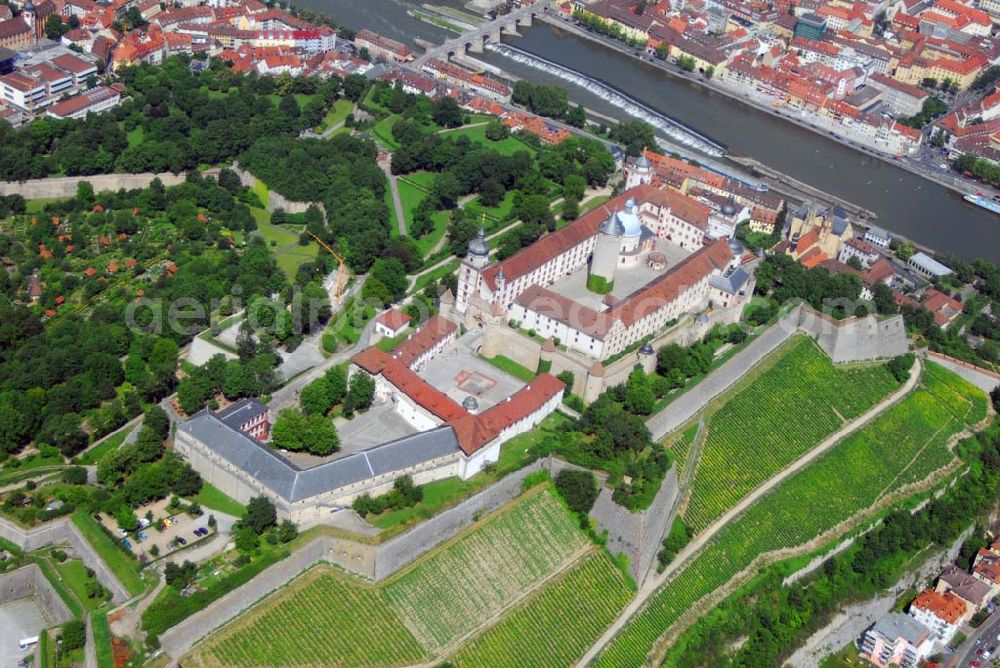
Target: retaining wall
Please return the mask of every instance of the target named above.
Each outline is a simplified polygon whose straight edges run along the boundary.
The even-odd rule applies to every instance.
[[[796,327],[814,338],[819,346],[824,350],[834,363],[842,363],[866,361],[889,358],[904,354],[909,350],[902,314],[884,318],[871,315],[862,318],[854,317],[839,321],[806,307],[800,306],[792,313],[797,314]]]
[[[27,553],[55,544],[69,544],[77,557],[94,570],[98,580],[112,592],[112,602],[121,603],[129,598],[128,592],[69,518],[63,517],[42,526],[30,530],[22,528],[4,518],[0,518],[0,536],[13,543]]]
[[[325,217],[325,208],[322,202],[304,202],[294,201],[273,190],[268,189],[268,202],[266,206],[266,210],[273,213],[277,209],[281,208],[287,213],[303,213],[308,209],[310,205],[315,205],[323,212]],[[240,178],[241,182],[245,187],[254,188],[257,184],[262,182],[249,172],[239,167],[237,163],[231,168]]]
[[[483,515],[493,511],[520,495],[524,478],[537,471],[546,470],[554,475],[566,468],[581,468],[549,456],[503,478],[495,484],[448,510],[379,545],[371,545],[336,536],[319,536],[280,562],[270,567],[253,579],[162,634],[159,639],[162,649],[175,661],[188,652],[201,639],[320,561],[326,561],[373,581],[384,580],[443,542],[453,537]],[[607,530],[609,535],[608,547],[614,553],[624,553],[629,556],[631,572],[638,582],[648,570],[658,550],[677,492],[676,474],[672,468],[652,505],[644,513],[632,513],[609,500],[612,491],[602,486],[603,503],[599,500],[592,512],[600,530]],[[607,476],[597,473],[602,483]]]
[[[175,175],[169,172],[163,173],[113,174],[26,180],[22,182],[10,181],[0,182],[0,195],[20,194],[26,199],[33,199],[63,197],[71,197],[76,195],[78,182],[87,181],[93,186],[95,192],[106,191],[116,191],[123,188],[127,190],[147,187],[153,179],[159,178],[165,187],[176,185],[185,180],[186,174]]]
[[[454,536],[460,531],[475,522],[478,517],[494,510],[515,498],[521,493],[523,479],[530,474],[549,467],[549,459],[538,461],[504,478],[454,507],[447,510],[378,546],[374,576],[374,580],[383,580],[410,563],[442,542]]]
[[[604,485],[589,515],[595,520],[599,531],[607,531],[607,549],[613,554],[627,555],[629,571],[638,584],[643,582],[661,547],[679,492],[676,469],[673,465],[667,472],[656,496],[648,508],[641,512],[633,512],[612,501],[613,491]]]
[[[537,369],[541,356],[541,344],[515,330],[505,326],[490,326],[485,331],[480,352],[483,356],[491,358],[501,354],[532,371]]]
[[[19,599],[31,597],[36,599],[41,605],[50,625],[61,624],[72,619],[73,615],[65,603],[52,586],[36,564],[29,564],[4,575],[0,575],[0,604]]]
[[[311,566],[327,558],[330,542],[327,537],[319,537],[294,552],[287,558],[270,567],[251,580],[165,632],[160,637],[161,648],[171,657],[178,659],[212,631],[220,627],[270,593],[282,587]]]

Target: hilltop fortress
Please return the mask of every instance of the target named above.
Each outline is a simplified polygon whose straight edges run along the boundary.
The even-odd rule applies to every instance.
[[[461,264],[453,315],[469,328],[508,323],[600,362],[616,355],[681,317],[713,306],[722,309],[745,305],[754,288],[753,269],[758,259],[733,238],[738,216],[736,206],[724,207],[718,212],[683,194],[642,183],[503,261],[490,262],[488,245],[481,235],[470,243],[468,254]]]

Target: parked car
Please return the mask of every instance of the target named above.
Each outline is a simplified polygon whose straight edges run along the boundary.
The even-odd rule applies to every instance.
[[[123,544],[126,549],[130,551],[131,551],[132,547],[131,541],[126,538],[127,539],[123,539]]]
[[[93,517],[97,522],[102,522],[102,516],[99,514],[94,514]]]
[[[177,536],[176,541],[182,546],[187,544],[187,542],[183,537]]]
[[[194,530],[194,534],[199,537],[202,537],[208,534],[208,529],[204,527],[200,527]]]

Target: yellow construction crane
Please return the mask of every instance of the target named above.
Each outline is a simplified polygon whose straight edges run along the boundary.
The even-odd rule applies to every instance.
[[[337,277],[333,292],[334,292],[333,299],[338,300],[342,297],[347,281],[347,275],[348,273],[345,259],[341,254],[336,251],[315,234],[307,232],[317,243],[334,257],[338,262],[338,268]]]

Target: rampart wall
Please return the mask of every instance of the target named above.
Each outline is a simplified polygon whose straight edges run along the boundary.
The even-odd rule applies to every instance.
[[[128,592],[69,518],[63,517],[33,529],[24,529],[4,518],[0,518],[0,536],[13,543],[27,553],[55,544],[68,544],[82,561],[95,571],[97,579],[112,592],[112,602],[121,603],[129,598]]]
[[[266,210],[273,213],[277,209],[282,209],[287,213],[304,213],[310,206],[314,204],[325,214],[325,208],[322,202],[304,202],[294,201],[275,191],[268,189],[268,201],[266,205]],[[234,164],[231,169],[240,177],[241,182],[245,187],[254,188],[255,185],[262,182],[249,172]]]
[[[0,182],[0,195],[20,194],[26,199],[72,197],[76,195],[78,183],[82,181],[90,182],[95,192],[146,188],[156,177],[166,186],[172,186],[184,182],[186,174],[175,174],[168,172],[163,173],[112,174],[34,179],[21,182],[11,181]]]
[[[35,564],[28,564],[6,574],[0,576],[0,604],[19,599],[31,597],[35,598],[42,607],[47,619],[47,624],[61,624],[73,618],[73,614],[46,578],[39,567]]]

